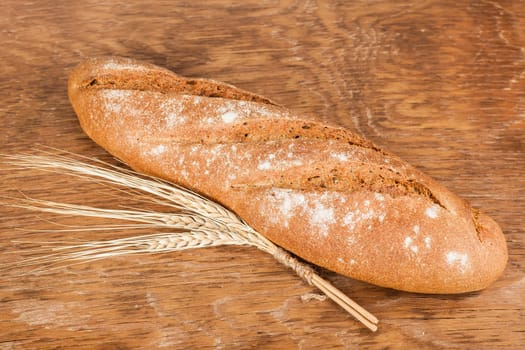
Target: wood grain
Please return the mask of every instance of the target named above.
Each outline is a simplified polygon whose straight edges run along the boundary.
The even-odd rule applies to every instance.
[[[146,60],[188,76],[215,78],[266,96],[290,108],[347,126],[414,164],[494,217],[504,229],[509,248],[510,262],[502,278],[486,291],[456,296],[434,296],[410,294],[379,288],[321,270],[321,274],[381,319],[379,331],[373,335],[329,301],[301,301],[301,296],[315,291],[265,254],[250,248],[214,248],[170,254],[115,258],[34,275],[22,275],[11,269],[0,276],[0,349],[94,348],[99,349],[164,348],[238,349],[257,348],[286,349],[347,349],[370,348],[386,349],[519,348],[525,347],[525,227],[522,219],[525,209],[525,9],[520,1],[307,1],[186,2],[182,1],[48,1],[24,2],[4,0],[0,20],[0,102],[0,153],[29,152],[44,145],[114,161],[82,133],[66,95],[67,71],[86,56],[117,55]],[[0,197],[26,195],[42,198],[96,205],[133,205],[133,200],[100,186],[55,174],[11,170],[0,164]],[[0,207],[0,265],[23,260],[25,244],[12,242],[114,238],[112,233],[52,234],[31,231],[54,227],[47,219],[64,224],[93,224],[99,221],[41,216],[4,206]]]

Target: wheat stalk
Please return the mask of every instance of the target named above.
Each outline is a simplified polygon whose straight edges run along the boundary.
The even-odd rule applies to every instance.
[[[91,164],[68,156],[53,155],[18,155],[4,156],[5,161],[13,166],[63,173],[106,184],[124,187],[128,190],[150,194],[152,202],[173,208],[174,212],[166,213],[142,210],[104,209],[82,205],[70,204],[27,198],[20,199],[17,203],[9,205],[26,209],[57,214],[115,219],[133,223],[128,225],[121,225],[96,227],[92,229],[163,228],[178,230],[179,232],[145,235],[119,239],[72,244],[51,248],[53,253],[35,258],[26,259],[23,263],[15,266],[40,266],[58,264],[65,262],[78,262],[94,260],[121,255],[168,252],[223,245],[246,245],[253,246],[272,255],[278,261],[292,269],[309,284],[315,286],[356,318],[372,331],[376,331],[378,321],[375,317],[346,296],[327,281],[323,279],[310,267],[299,261],[289,253],[262,236],[232,212],[218,204],[189,190],[153,177],[147,177],[126,169],[88,158]],[[84,231],[90,228],[79,228]]]

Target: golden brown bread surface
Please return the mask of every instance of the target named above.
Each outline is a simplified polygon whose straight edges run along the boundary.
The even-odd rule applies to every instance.
[[[275,104],[270,100],[223,83],[201,79],[187,79],[160,67],[123,58],[97,58],[84,61],[71,72],[69,83],[69,97],[84,130],[94,141],[138,171],[158,176],[194,190],[228,207],[258,231],[276,243],[308,261],[345,275],[381,286],[422,293],[461,293],[485,288],[501,274],[507,262],[506,242],[499,226],[489,217],[477,210],[426,175],[401,160],[345,129],[321,123],[311,117],[299,115]]]

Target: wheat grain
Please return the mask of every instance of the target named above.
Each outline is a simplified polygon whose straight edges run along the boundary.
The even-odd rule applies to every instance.
[[[377,319],[321,277],[310,267],[299,261],[289,253],[262,236],[232,212],[218,204],[189,190],[154,177],[145,176],[126,169],[95,160],[89,160],[91,163],[65,156],[44,154],[46,155],[20,155],[4,156],[5,161],[13,166],[68,174],[104,184],[120,186],[129,190],[150,195],[149,201],[166,206],[175,211],[168,213],[144,210],[118,209],[107,209],[28,198],[21,199],[16,203],[9,205],[30,210],[66,215],[84,216],[119,220],[134,223],[127,225],[106,226],[107,230],[131,228],[168,228],[179,232],[154,234],[102,241],[95,241],[76,244],[63,244],[51,248],[52,254],[27,259],[16,266],[38,266],[43,269],[66,262],[78,262],[95,260],[122,255],[169,252],[223,245],[251,245],[270,254],[278,261],[292,269],[309,284],[317,287],[329,297],[373,331],[377,330]],[[104,226],[92,228],[100,231]],[[77,230],[86,230],[89,228],[77,228]],[[14,264],[3,268],[13,268]],[[77,157],[84,160],[89,158]]]

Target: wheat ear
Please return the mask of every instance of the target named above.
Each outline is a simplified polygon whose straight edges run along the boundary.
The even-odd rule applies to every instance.
[[[168,252],[222,245],[246,245],[253,246],[272,255],[276,260],[292,269],[309,284],[315,286],[371,330],[376,331],[379,320],[317,274],[311,267],[299,261],[288,252],[273,243],[257,232],[232,212],[212,201],[184,188],[153,177],[143,176],[132,171],[96,160],[89,159],[89,163],[70,157],[54,155],[21,155],[3,156],[7,163],[17,167],[64,173],[107,184],[121,186],[127,189],[150,194],[153,202],[173,208],[175,212],[167,213],[137,210],[104,209],[81,205],[60,203],[49,201],[25,198],[11,205],[31,210],[67,215],[99,217],[128,221],[135,224],[114,226],[123,229],[136,227],[167,228],[178,232],[137,236],[128,238],[81,243],[51,248],[53,253],[40,257],[26,260],[22,265],[27,266],[35,266],[41,264],[52,264],[68,261],[87,261],[121,255]]]

